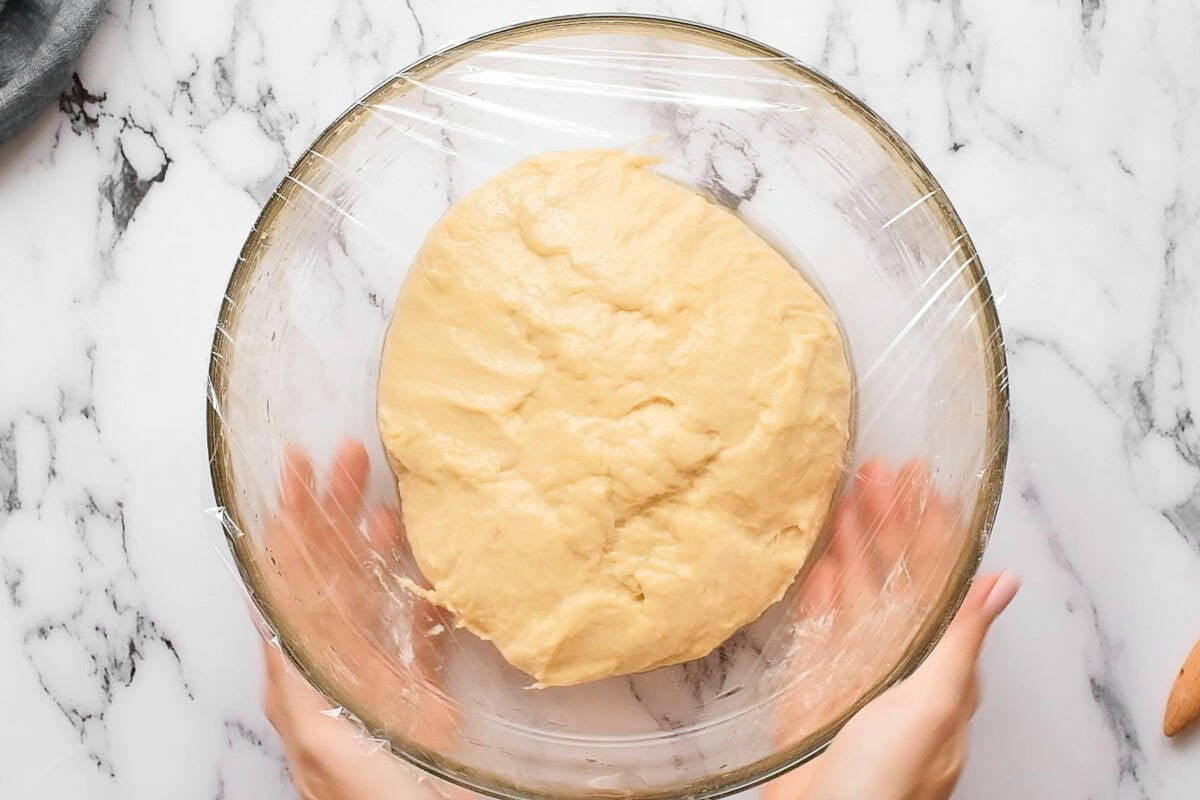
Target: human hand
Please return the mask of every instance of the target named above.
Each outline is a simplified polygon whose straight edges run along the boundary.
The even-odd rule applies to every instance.
[[[293,784],[301,800],[428,800],[451,798],[464,800],[476,795],[425,775],[392,754],[384,744],[364,737],[360,729],[339,714],[331,714],[329,701],[315,690],[286,659],[277,646],[267,642],[264,646],[266,669],[265,711],[280,737]]]
[[[365,448],[358,442],[345,442],[338,448],[323,489],[319,489],[311,461],[302,450],[289,449],[282,472],[278,511],[267,527],[262,562],[268,599],[280,620],[287,620],[294,641],[322,643],[307,650],[315,669],[355,685],[355,696],[371,709],[392,709],[391,718],[408,720],[403,733],[411,740],[430,749],[452,748],[458,732],[454,715],[428,691],[412,691],[415,681],[432,681],[441,662],[429,636],[408,634],[412,630],[424,631],[440,623],[437,610],[413,597],[413,615],[406,628],[412,647],[412,665],[404,665],[387,644],[396,626],[379,606],[380,589],[367,566],[382,558],[385,570],[403,547],[403,531],[396,508],[382,507],[368,511],[364,500],[369,463]],[[264,647],[267,670],[265,705],[267,716],[280,735],[296,789],[304,800],[373,800],[377,798],[445,797],[471,794],[426,777],[391,754],[386,747],[363,736],[360,729],[339,714],[330,714],[330,703],[306,681],[272,642]],[[396,707],[403,697],[416,694],[416,709]]]
[[[942,640],[916,672],[869,703],[844,726],[826,752],[809,764],[766,786],[765,800],[941,800],[949,797],[964,766],[969,722],[978,704],[977,659],[989,627],[1015,596],[1020,584],[1011,574],[978,576]],[[933,489],[928,471],[920,462],[910,462],[895,473],[878,460],[866,464],[835,510],[828,551],[814,567],[800,600],[803,614],[820,614],[875,596],[894,575],[897,563],[928,564],[950,541],[954,516],[949,505]]]

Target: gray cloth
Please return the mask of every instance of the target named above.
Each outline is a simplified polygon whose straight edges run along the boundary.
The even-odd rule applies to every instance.
[[[57,96],[69,81],[73,66],[93,32],[101,16],[105,0],[0,0],[0,141],[10,138]]]

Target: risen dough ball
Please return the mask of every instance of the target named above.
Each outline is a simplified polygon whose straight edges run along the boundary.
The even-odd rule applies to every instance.
[[[383,439],[398,478],[408,536],[434,601],[456,614],[464,627],[493,642],[508,661],[546,685],[568,685],[702,657],[781,597],[805,560],[826,516],[840,473],[847,440],[851,383],[837,326],[826,303],[787,262],[735,216],[647,168],[651,160],[613,151],[571,151],[533,157],[484,185],[450,209],[430,233],[399,298],[383,355],[379,415]]]

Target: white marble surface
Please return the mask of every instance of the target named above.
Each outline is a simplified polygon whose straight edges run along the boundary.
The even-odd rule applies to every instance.
[[[354,98],[418,55],[481,30],[532,17],[596,9],[572,0],[473,3],[426,0],[218,0],[204,5],[118,0],[78,68],[78,82],[23,135],[0,148],[0,747],[0,798],[286,798],[291,796],[275,739],[258,709],[259,651],[213,519],[204,438],[204,388],[212,326],[230,268],[262,201],[313,136]],[[770,0],[620,3],[618,9],[689,17],[748,33],[828,71],[882,113],[925,158],[961,212],[1000,293],[1009,349],[1014,425],[1009,481],[987,562],[1023,572],[1027,588],[997,630],[984,656],[985,693],[959,798],[1189,798],[1200,795],[1200,736],[1169,743],[1159,732],[1163,700],[1179,662],[1200,632],[1200,12],[1193,0],[778,2]]]

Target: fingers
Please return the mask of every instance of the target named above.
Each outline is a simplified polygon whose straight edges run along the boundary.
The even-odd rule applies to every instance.
[[[299,552],[296,532],[303,529],[316,519],[315,478],[313,464],[304,450],[296,445],[289,445],[285,451],[280,472],[279,507],[277,514],[265,528],[263,543],[270,564],[263,574],[278,602],[285,602],[283,577],[306,573],[306,568]]]
[[[266,678],[264,693],[264,709],[268,720],[279,733],[285,734],[294,726],[297,716],[321,711],[328,705],[322,696],[311,687],[295,668],[291,666],[278,646],[264,638],[263,648]]]
[[[371,461],[362,441],[347,439],[339,445],[330,466],[326,489],[320,499],[320,507],[329,518],[358,520],[362,511]],[[280,496],[280,514],[294,520],[302,521],[308,518],[310,512],[317,510],[316,477],[312,461],[301,446],[293,444],[286,447],[281,475]]]
[[[339,444],[331,465],[327,489],[322,500],[322,506],[331,517],[340,517],[351,520],[358,520],[362,512],[366,486],[369,473],[370,461],[365,447],[361,441],[348,439]]]
[[[264,689],[264,709],[267,717],[272,726],[279,730],[284,723],[285,709],[279,686],[283,675],[283,666],[281,656],[277,648],[268,641],[263,640],[263,649],[266,678]]]
[[[929,467],[923,459],[913,459],[902,465],[896,477],[898,518],[904,525],[915,529],[924,516],[930,500],[931,477]]]
[[[830,533],[826,551],[822,553],[802,588],[800,610],[804,613],[822,613],[840,608],[845,616],[854,617],[853,609],[860,602],[874,595],[885,579],[895,560],[879,550],[881,545],[881,521],[895,502],[895,475],[880,458],[872,458],[863,464],[831,512]]]
[[[850,497],[836,509],[830,543],[830,551],[838,564],[839,592],[842,608],[847,609],[854,605],[859,599],[874,595],[879,581],[872,570],[870,532],[865,524],[855,497]]]
[[[404,532],[398,509],[392,506],[381,506],[374,509],[369,516],[367,526],[368,539],[372,550],[386,554],[391,554],[402,543],[404,536]]]
[[[960,609],[939,644],[914,676],[916,680],[933,680],[942,687],[942,691],[965,693],[973,686],[975,665],[987,633],[993,623],[1015,597],[1020,585],[1019,579],[1010,572],[977,577]]]
[[[867,462],[872,469],[865,473],[863,495],[863,516],[871,526],[881,570],[890,573],[913,544],[916,537],[920,534],[928,507],[930,495],[930,472],[924,459],[914,459],[907,462],[894,474],[879,461]]]
[[[959,548],[951,541],[955,528],[955,522],[948,510],[947,504],[935,485],[927,461],[915,458],[902,466],[897,477],[898,500],[896,513],[886,535],[881,535],[881,546],[889,563],[903,562],[904,570],[918,582],[912,589],[922,593],[934,591],[945,584]]]
[[[919,520],[913,538],[905,553],[914,574],[928,575],[927,591],[943,584],[953,566],[961,545],[956,539],[955,535],[963,521],[956,516],[956,512],[941,494],[935,490],[930,489],[925,492]]]
[[[315,479],[313,465],[304,449],[297,445],[293,444],[286,447],[281,475],[280,501],[282,513],[292,515],[304,513],[315,507]]]
[[[863,464],[857,473],[856,486],[862,516],[869,528],[879,528],[895,502],[895,475],[879,457],[873,457]]]
[[[840,567],[830,553],[825,553],[807,576],[801,590],[798,609],[805,615],[820,616],[835,610],[838,590],[837,578]]]

